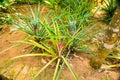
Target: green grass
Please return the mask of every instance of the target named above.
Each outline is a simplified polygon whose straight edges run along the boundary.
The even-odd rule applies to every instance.
[[[117,3],[116,0],[106,0],[108,1],[104,1],[104,5],[101,9],[106,12],[106,14],[105,18],[104,18],[106,23],[107,23],[108,25],[111,20],[115,11],[117,7]]]

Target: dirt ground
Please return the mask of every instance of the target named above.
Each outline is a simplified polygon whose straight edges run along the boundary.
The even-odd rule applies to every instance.
[[[32,73],[36,73],[42,66],[39,59],[36,57],[28,57],[23,59],[17,60],[16,61],[9,64],[7,61],[8,60],[13,57],[23,54],[27,54],[29,51],[30,50],[28,46],[24,44],[17,47],[11,49],[1,54],[0,55],[0,66],[4,66],[3,67],[1,71],[1,74],[3,74],[8,77],[11,78],[15,78],[12,80],[31,80],[32,76]],[[89,63],[89,59],[91,55],[86,53],[79,53],[78,57],[79,56],[83,58],[82,61],[80,58],[74,57],[74,58],[69,60],[70,63],[72,67],[77,75],[79,79],[80,80],[119,80],[118,78],[120,74],[120,72],[115,69],[116,70],[112,69],[108,70],[107,69],[102,71],[98,70],[95,70],[90,67]],[[24,39],[27,35],[24,33],[20,31],[15,31],[12,33],[6,32],[1,35],[0,36],[0,51],[7,49],[11,46],[16,44],[16,42]],[[53,80],[51,79],[50,79],[54,69],[52,68],[50,69],[45,70],[42,74],[38,79],[39,80]],[[70,72],[67,68],[64,68],[64,69],[61,75],[60,80],[74,80],[74,79]],[[9,71],[9,72],[7,71],[8,69]],[[24,76],[25,75],[27,76]]]
[[[37,57],[29,57],[13,60],[15,61],[10,61],[10,59],[16,56],[24,54],[28,54],[30,52],[31,48],[30,49],[29,45],[23,44],[19,46],[12,48],[8,50],[6,50],[7,49],[14,45],[15,45],[19,42],[18,41],[25,39],[28,35],[23,32],[16,30],[12,32],[11,31],[11,30],[7,28],[9,27],[8,25],[6,29],[6,25],[4,25],[5,29],[4,29],[2,34],[0,34],[0,74],[1,74],[9,78],[9,79],[18,80],[32,80],[32,78],[40,69],[44,64],[42,60],[41,62],[41,59]],[[104,69],[96,70],[92,69],[90,65],[89,66],[89,61],[91,54],[90,54],[79,52],[80,53],[76,55],[80,57],[73,57],[72,59],[68,59],[69,62],[71,66],[75,72],[79,80],[120,80],[120,70],[116,69]],[[45,70],[42,74],[38,76],[36,80],[52,80],[52,78],[54,69],[55,68],[50,66],[50,67]],[[63,70],[59,80],[75,80],[66,66]],[[2,53],[3,51],[4,51],[4,53]],[[105,66],[104,64],[103,66]]]

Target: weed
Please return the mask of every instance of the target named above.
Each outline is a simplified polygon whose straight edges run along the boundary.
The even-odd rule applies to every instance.
[[[11,12],[9,11],[13,9],[11,5],[15,2],[11,2],[8,0],[2,0],[0,3],[0,11],[3,12],[4,12],[6,13]]]
[[[116,0],[108,0],[103,2],[105,3],[104,6],[103,5],[102,10],[106,12],[105,18],[105,22],[108,24],[111,20],[115,11],[117,7],[117,3]]]
[[[22,16],[24,15],[18,14],[17,13],[17,18],[15,24],[16,24],[16,28],[18,28],[18,29],[23,31],[24,32],[25,32],[30,35],[34,37],[37,42],[38,42],[43,39],[46,38],[45,30],[44,27],[42,27],[41,23],[40,25],[40,20],[42,20],[42,11],[40,11],[40,7],[39,5],[37,9],[37,7],[33,10],[31,7],[30,5],[30,13],[28,9],[27,12],[28,10],[27,17]],[[43,9],[44,11],[44,8]]]

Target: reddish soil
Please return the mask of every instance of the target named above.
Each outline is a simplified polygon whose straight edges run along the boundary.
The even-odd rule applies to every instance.
[[[19,46],[12,48],[8,50],[3,53],[1,53],[1,51],[5,50],[18,43],[16,42],[25,39],[27,36],[28,35],[18,30],[14,31],[11,34],[8,28],[7,26],[7,28],[8,30],[3,30],[4,32],[0,35],[0,67],[3,66],[2,71],[1,69],[0,74],[2,74],[10,78],[13,78],[13,80],[31,80],[33,74],[38,72],[40,68],[45,64],[42,63],[41,65],[41,62],[39,58],[37,57],[28,57],[21,59],[16,59],[14,63],[12,63],[7,67],[3,65],[7,63],[5,61],[10,59],[16,56],[24,54],[28,54],[30,52],[31,48],[30,49],[29,45],[23,44]],[[89,59],[91,55],[92,54],[82,53],[82,52],[77,55],[80,57],[75,57],[71,59],[68,60],[71,66],[75,72],[79,80],[120,80],[120,79],[118,79],[120,76],[120,71],[116,69],[106,69],[99,71],[101,70],[95,70],[90,67],[89,63]],[[52,76],[53,74],[54,68],[49,67],[39,76],[38,77],[36,80],[52,80]],[[75,80],[66,66],[63,70],[59,80]],[[25,8],[29,6],[24,5],[26,6],[22,6],[22,8]],[[82,59],[78,58],[81,57]]]

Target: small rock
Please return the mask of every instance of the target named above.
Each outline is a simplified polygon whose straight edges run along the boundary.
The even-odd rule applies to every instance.
[[[46,60],[42,58],[41,61],[43,64],[47,64],[47,61]]]
[[[16,28],[12,28],[9,33],[12,34],[13,32],[19,30]]]

